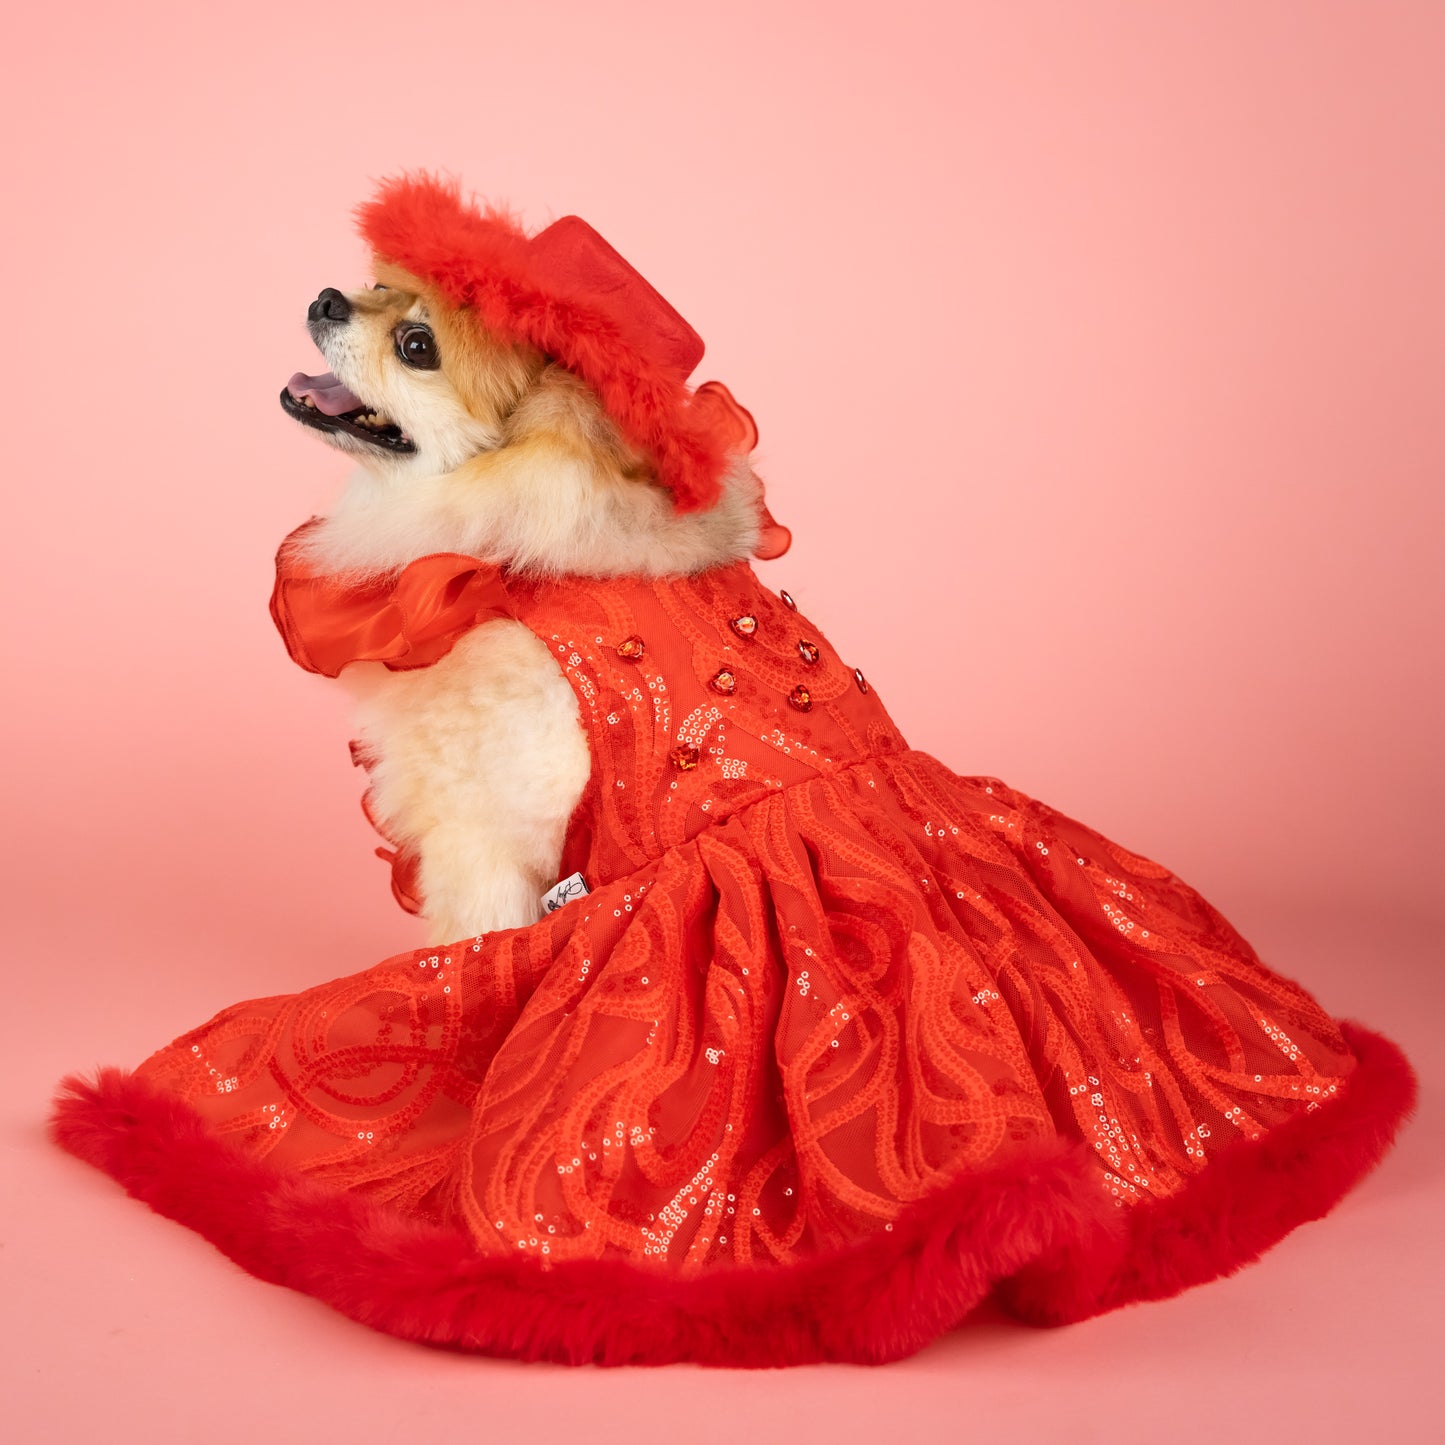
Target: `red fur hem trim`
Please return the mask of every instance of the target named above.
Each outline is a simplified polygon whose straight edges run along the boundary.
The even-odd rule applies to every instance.
[[[1240,1140],[1222,1152],[1179,1196],[1123,1214],[1099,1189],[1096,1162],[1081,1146],[1063,1145],[963,1179],[903,1212],[892,1228],[849,1250],[792,1266],[725,1267],[685,1278],[615,1260],[568,1261],[544,1270],[536,1260],[479,1256],[463,1230],[410,1222],[365,1199],[279,1170],[217,1136],[189,1105],[118,1069],[64,1082],[50,1123],[55,1142],[112,1175],[154,1210],[194,1228],[257,1277],[310,1293],[355,1319],[401,1337],[515,1358],[601,1364],[690,1362],[757,1367],[832,1360],[878,1363],[910,1354],[959,1323],[999,1283],[1007,1306],[1040,1323],[1075,1319],[1137,1299],[1161,1297],[1245,1265],[1297,1224],[1325,1213],[1380,1157],[1413,1104],[1415,1080],[1395,1046],[1356,1026],[1345,1026],[1359,1064],[1344,1094],[1255,1142]]]
[[[1326,1215],[1383,1156],[1416,1103],[1417,1083],[1409,1063],[1393,1043],[1353,1023],[1343,1023],[1340,1028],[1358,1063],[1342,1096],[1252,1141],[1240,1140],[1228,1147],[1178,1194],[1135,1210],[1126,1218],[1127,1230],[1112,1239],[1083,1237],[1039,1259],[1000,1286],[999,1299],[1011,1313],[1036,1324],[1068,1324],[1136,1301],[1166,1298],[1250,1264],[1297,1226]]]
[[[384,180],[373,199],[356,209],[361,235],[379,256],[434,284],[454,305],[471,308],[495,336],[532,345],[587,381],[627,440],[650,455],[679,512],[703,509],[717,501],[728,446],[715,411],[692,406],[686,385],[649,354],[644,338],[633,333],[629,316],[609,307],[604,295],[591,294],[549,272],[532,251],[521,227],[505,212],[489,207],[484,213],[463,201],[459,185],[423,173]]]

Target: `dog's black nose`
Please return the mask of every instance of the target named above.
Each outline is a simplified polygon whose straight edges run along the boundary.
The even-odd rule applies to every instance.
[[[351,312],[350,303],[342,292],[334,288],[329,287],[322,290],[318,297],[308,308],[308,321],[313,322],[324,320],[344,322],[349,319]]]

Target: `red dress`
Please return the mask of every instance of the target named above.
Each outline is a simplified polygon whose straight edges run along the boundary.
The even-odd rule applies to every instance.
[[[320,672],[358,656],[426,666],[477,620],[513,615],[544,641],[574,688],[592,751],[592,775],[568,831],[561,876],[580,871],[591,891],[531,926],[411,952],[300,994],[236,1004],[127,1074],[72,1085],[55,1121],[61,1140],[260,1275],[316,1294],[357,1318],[400,1335],[500,1354],[568,1360],[776,1364],[821,1359],[885,1360],[919,1348],[992,1294],[1027,1320],[1061,1323],[1236,1269],[1301,1221],[1321,1215],[1377,1160],[1413,1099],[1409,1066],[1386,1040],[1330,1019],[1301,988],[1271,972],[1219,914],[1173,874],[991,778],[963,777],[906,744],[873,689],[804,616],[741,563],[686,579],[529,582],[447,555],[421,560],[382,590],[343,597],[355,614],[323,637],[307,631],[326,600],[283,578],[275,612],[295,656]]]

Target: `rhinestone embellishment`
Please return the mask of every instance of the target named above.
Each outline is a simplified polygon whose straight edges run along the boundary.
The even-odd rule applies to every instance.
[[[862,693],[866,695],[870,691],[869,686],[860,668],[854,668],[853,675],[856,683]]]
[[[756,617],[750,614],[745,614],[730,620],[730,626],[737,636],[744,638],[750,638],[754,636],[758,627],[758,621]]]
[[[735,676],[733,672],[727,669],[722,669],[716,673],[710,681],[712,689],[721,694],[728,695],[734,692],[736,684]]]
[[[801,684],[794,687],[790,693],[788,700],[795,709],[805,712],[809,711],[812,706],[811,696],[808,688]]]
[[[797,643],[799,655],[804,662],[811,665],[818,661],[820,654],[820,650],[816,644],[807,640],[801,640]]]
[[[618,644],[616,650],[618,655],[625,660],[634,661],[641,659],[645,651],[644,641],[638,635],[631,635]]]
[[[694,769],[698,763],[700,755],[698,747],[685,745],[674,748],[669,756],[673,766],[680,771],[688,771]]]
[[[797,611],[796,604],[791,594],[784,590],[779,593],[780,599],[787,608],[792,611]]]

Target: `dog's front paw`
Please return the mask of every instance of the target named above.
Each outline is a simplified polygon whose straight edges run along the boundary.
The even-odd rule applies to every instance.
[[[540,890],[534,878],[521,870],[495,867],[448,868],[442,860],[430,861],[424,853],[420,873],[423,913],[426,920],[429,943],[438,944],[506,929],[529,926],[541,916]]]

